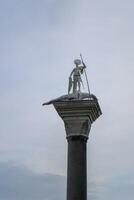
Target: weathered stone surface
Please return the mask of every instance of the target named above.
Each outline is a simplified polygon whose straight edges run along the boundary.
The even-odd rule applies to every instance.
[[[54,105],[54,106],[61,118],[63,119],[65,126],[67,137],[67,138],[71,136],[77,136],[81,135],[86,137],[88,138],[89,133],[91,126],[92,123],[101,115],[101,111],[97,100],[76,100],[72,101],[55,102]]]
[[[87,172],[86,167],[87,163],[86,152],[86,144],[87,138],[86,138],[82,136],[76,136],[78,137],[73,136],[68,138],[68,157],[67,176],[67,200],[86,200],[87,198]]]
[[[86,149],[86,145],[92,123],[101,115],[101,110],[98,103],[97,99],[93,98],[94,99],[82,100],[58,101],[53,103],[53,104],[59,115],[63,120],[65,125],[66,134],[68,143],[68,157],[67,178],[67,200],[87,200],[87,169]]]

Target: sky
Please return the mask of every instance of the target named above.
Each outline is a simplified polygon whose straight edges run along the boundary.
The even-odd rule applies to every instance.
[[[130,0],[100,0],[22,0],[0,0],[0,114],[0,193],[0,200],[28,200],[32,199],[45,200],[60,200],[66,198],[66,182],[67,148],[64,125],[52,105],[48,106],[42,107],[42,103],[67,93],[68,79],[70,73],[74,66],[73,61],[82,53],[85,62],[87,66],[87,73],[91,92],[97,96],[103,114],[92,126],[87,146],[88,196],[90,200],[133,200],[134,198],[134,134],[133,120],[134,118],[134,88],[133,90],[134,81],[133,77],[134,71],[134,11],[134,1]],[[84,75],[82,80],[85,81]]]

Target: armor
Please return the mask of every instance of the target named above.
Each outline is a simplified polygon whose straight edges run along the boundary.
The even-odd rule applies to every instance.
[[[83,74],[83,70],[85,69],[85,66],[79,66],[81,63],[81,61],[77,59],[76,61],[75,59],[74,63],[76,64],[76,66],[72,71],[69,78],[68,92],[69,94],[71,90],[73,87],[73,91],[74,95],[75,93],[80,92],[81,83],[83,85],[82,79],[81,78],[81,74]],[[72,79],[72,75],[73,77],[73,82]]]

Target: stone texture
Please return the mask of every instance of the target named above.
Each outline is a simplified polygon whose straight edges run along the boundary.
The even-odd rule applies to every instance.
[[[88,138],[89,133],[91,126],[92,123],[101,115],[101,111],[97,100],[76,100],[72,101],[55,102],[54,105],[54,106],[61,118],[63,119],[65,126],[67,138],[74,135],[74,136],[78,135],[76,136],[82,135]]]
[[[56,102],[53,104],[59,115],[63,120],[65,125],[66,134],[68,143],[68,157],[67,178],[67,200],[87,200],[87,171],[86,166],[87,168],[86,149],[86,145],[92,123],[101,115],[101,110],[98,103],[97,99],[95,100],[80,100],[64,101]]]
[[[87,172],[86,167],[87,163],[86,152],[86,144],[87,138],[80,136],[74,137],[74,136],[68,138],[68,157],[67,176],[67,200],[86,200],[87,198]]]

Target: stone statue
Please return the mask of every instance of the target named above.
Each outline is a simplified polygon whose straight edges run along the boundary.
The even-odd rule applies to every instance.
[[[73,94],[80,93],[81,91],[81,84],[83,85],[82,79],[81,78],[81,74],[83,74],[83,72],[86,67],[85,65],[81,65],[81,60],[78,59],[74,60],[74,62],[76,66],[72,71],[69,77],[68,93],[69,95],[72,88],[72,92]],[[73,75],[73,79],[72,81],[72,77]]]
[[[97,103],[97,99],[95,95],[91,94],[89,89],[89,85],[85,68],[86,68],[86,66],[83,61],[81,54],[81,60],[78,59],[74,60],[74,62],[76,66],[72,71],[69,77],[68,92],[68,94],[63,95],[57,98],[56,98],[44,103],[43,105],[47,105],[52,104],[56,102],[63,101],[63,102],[68,101],[77,101],[87,99],[92,101],[96,101]],[[83,71],[85,75],[88,88],[88,93],[81,92],[81,85],[83,85],[83,84],[81,77],[82,73],[83,75]]]

